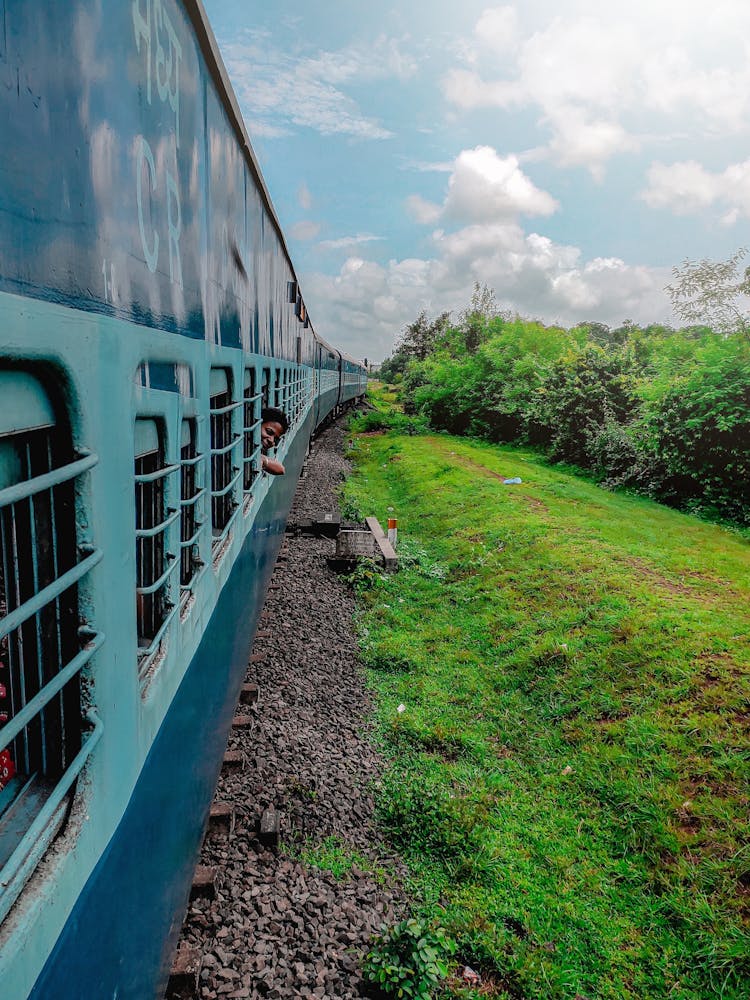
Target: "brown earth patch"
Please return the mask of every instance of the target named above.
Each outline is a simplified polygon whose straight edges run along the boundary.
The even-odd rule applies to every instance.
[[[454,453],[450,456],[455,459],[456,463],[466,468],[470,468],[479,471],[484,475],[498,480],[504,483],[505,479],[514,477],[495,472],[482,464],[472,459]],[[533,508],[549,511],[547,505],[542,501],[525,493],[520,492],[518,495],[529,503]],[[509,484],[511,487],[518,484]]]
[[[699,599],[703,596],[692,587],[687,586],[665,576],[644,560],[637,557],[626,557],[623,561],[628,565],[637,570],[641,575],[661,589],[665,590],[672,594]]]

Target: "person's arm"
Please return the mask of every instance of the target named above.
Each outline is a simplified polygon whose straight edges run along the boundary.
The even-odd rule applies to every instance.
[[[262,470],[274,475],[285,475],[285,469],[282,463],[274,459],[262,456]]]

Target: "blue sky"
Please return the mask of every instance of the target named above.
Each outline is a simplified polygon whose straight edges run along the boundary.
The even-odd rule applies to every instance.
[[[581,0],[534,0],[494,6],[471,0],[421,0],[382,7],[357,0],[277,0],[271,5],[252,5],[243,0],[204,0],[292,256],[315,329],[359,358],[380,359],[391,351],[395,336],[424,308],[429,314],[465,308],[476,280],[493,288],[500,306],[538,319],[570,325],[583,320],[652,322],[673,320],[665,290],[673,267],[687,258],[721,259],[746,243],[750,201],[750,5],[743,0],[714,0],[710,6],[690,0],[630,0],[627,6]]]

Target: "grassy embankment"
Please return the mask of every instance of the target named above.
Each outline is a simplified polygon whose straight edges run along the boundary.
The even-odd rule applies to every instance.
[[[379,797],[384,828],[411,865],[417,906],[444,925],[459,943],[458,958],[483,972],[485,993],[449,986],[450,997],[691,999],[750,997],[750,613],[750,546],[745,538],[641,499],[612,494],[540,462],[532,453],[444,436],[411,436],[392,433],[356,437],[352,452],[356,470],[344,489],[349,513],[398,515],[402,570],[391,578],[372,573],[359,585],[361,642],[379,704],[379,733],[390,760]],[[503,485],[510,476],[521,476],[522,485]]]

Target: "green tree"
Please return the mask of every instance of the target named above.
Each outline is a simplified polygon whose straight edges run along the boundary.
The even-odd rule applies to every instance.
[[[470,354],[475,353],[482,341],[487,339],[490,321],[502,314],[496,302],[494,290],[485,284],[475,281],[471,300],[469,306],[460,314],[459,329],[462,333],[465,347]]]
[[[750,267],[741,268],[741,263],[748,253],[747,248],[740,248],[725,261],[716,262],[705,259],[698,261],[685,260],[681,266],[673,268],[674,283],[666,286],[675,312],[685,323],[693,325],[705,325],[723,334],[740,333],[750,335],[750,316],[745,299],[750,295]]]

